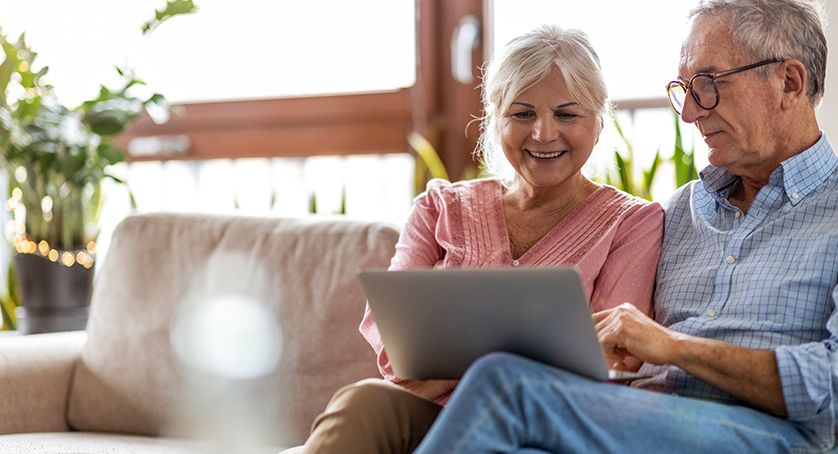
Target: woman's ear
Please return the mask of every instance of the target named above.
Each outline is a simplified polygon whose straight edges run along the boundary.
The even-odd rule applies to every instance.
[[[790,108],[796,104],[800,99],[807,99],[808,75],[805,66],[801,61],[794,59],[790,59],[781,64],[783,81],[783,92],[782,107],[786,109]]]

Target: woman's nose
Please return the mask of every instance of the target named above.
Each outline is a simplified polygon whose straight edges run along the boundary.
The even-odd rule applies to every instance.
[[[534,140],[543,143],[548,143],[557,140],[560,136],[557,125],[552,121],[548,119],[539,119],[534,123],[534,127],[532,136]]]

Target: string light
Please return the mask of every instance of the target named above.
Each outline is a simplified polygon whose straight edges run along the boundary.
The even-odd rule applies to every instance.
[[[97,248],[95,241],[89,241],[83,249],[74,251],[61,251],[50,246],[46,240],[35,242],[26,237],[26,225],[22,222],[11,219],[6,226],[8,233],[13,234],[12,241],[15,250],[20,254],[33,254],[37,253],[47,258],[53,262],[58,262],[68,267],[78,264],[88,269],[94,265]],[[21,203],[23,195],[21,188],[15,187],[12,191],[12,196],[6,201],[5,206],[8,211],[14,211]],[[45,210],[45,218],[47,210]]]

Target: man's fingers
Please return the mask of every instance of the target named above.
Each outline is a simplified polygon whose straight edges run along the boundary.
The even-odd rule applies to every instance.
[[[614,309],[611,309],[607,310],[594,313],[592,315],[593,320],[595,324],[596,324],[608,317],[613,310]]]

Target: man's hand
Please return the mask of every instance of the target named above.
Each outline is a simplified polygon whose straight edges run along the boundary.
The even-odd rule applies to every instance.
[[[397,384],[403,387],[409,391],[421,397],[432,401],[439,397],[449,393],[455,388],[459,381],[460,380],[406,380]]]
[[[742,399],[771,414],[786,418],[787,412],[774,351],[749,349],[720,341],[706,339],[675,332],[663,327],[627,302],[617,307],[593,315],[599,340],[610,362],[619,362],[628,356],[633,356],[644,362],[656,365],[670,364],[678,367],[694,377]]]
[[[671,364],[672,354],[676,348],[680,335],[663,327],[632,305],[628,303],[624,303],[618,307],[593,314],[593,317],[599,340],[610,362],[621,363],[629,356],[633,356],[642,361],[656,365]]]

